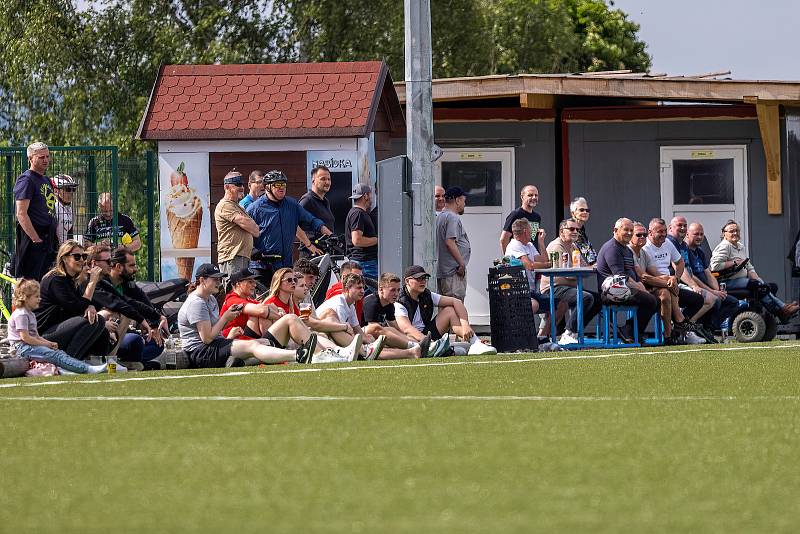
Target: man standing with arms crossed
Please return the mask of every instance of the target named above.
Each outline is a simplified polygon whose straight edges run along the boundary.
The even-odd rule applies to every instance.
[[[243,196],[243,176],[237,171],[231,171],[223,178],[224,196],[216,206],[214,212],[214,216],[218,239],[218,264],[221,271],[229,276],[248,267],[253,246],[253,240],[259,236],[260,230],[257,224],[245,211],[239,203]]]
[[[460,217],[464,212],[466,197],[465,191],[458,187],[451,187],[445,193],[445,208],[436,219],[436,230],[438,251],[437,284],[440,294],[456,298],[463,302],[466,295],[466,266],[470,259],[471,249],[469,239],[464,229]]]
[[[50,154],[48,146],[40,141],[27,146],[27,155],[30,168],[18,177],[14,186],[15,210],[17,220],[16,231],[16,251],[14,259],[14,272],[16,277],[40,280],[48,268],[53,249],[55,196],[49,178],[44,175],[49,165]]]

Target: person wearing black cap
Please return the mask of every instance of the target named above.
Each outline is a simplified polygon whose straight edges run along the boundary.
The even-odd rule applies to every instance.
[[[353,200],[353,206],[347,216],[345,226],[345,239],[347,247],[347,255],[350,260],[358,261],[361,265],[364,276],[374,279],[378,279],[378,238],[374,222],[370,215],[373,192],[371,186],[360,182],[353,190],[353,194],[349,198]]]
[[[217,248],[219,270],[230,276],[232,273],[248,267],[253,247],[253,240],[259,236],[259,227],[240,205],[239,201],[243,198],[244,190],[243,176],[237,170],[232,170],[223,179],[224,195],[213,211],[218,239]]]
[[[438,291],[443,295],[457,298],[463,302],[466,295],[466,266],[469,261],[471,252],[470,242],[460,217],[464,212],[466,201],[466,193],[459,187],[451,187],[445,191],[445,208],[436,219],[436,231],[438,251],[437,280]]]
[[[245,360],[253,358],[265,363],[276,363],[294,361],[301,363],[310,363],[317,344],[316,334],[311,334],[296,351],[272,347],[266,340],[243,340],[226,338],[220,335],[226,325],[241,314],[243,307],[231,306],[220,316],[216,297],[223,275],[215,266],[207,263],[199,266],[196,272],[196,289],[190,293],[180,310],[178,316],[178,324],[183,350],[187,355],[192,366],[204,368],[213,367],[227,367],[243,365]]]
[[[412,339],[421,341],[426,334],[430,334],[432,339],[444,338],[449,349],[448,334],[452,332],[470,343],[469,354],[473,355],[498,353],[495,348],[482,342],[474,332],[469,322],[468,313],[464,305],[460,300],[431,292],[426,286],[430,276],[420,265],[413,265],[405,269],[403,286],[400,296],[395,304],[395,319],[402,332]],[[434,316],[435,308],[439,308],[438,313]],[[442,353],[447,354],[447,348]]]

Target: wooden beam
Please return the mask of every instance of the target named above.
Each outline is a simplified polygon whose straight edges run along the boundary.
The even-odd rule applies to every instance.
[[[762,143],[764,149],[767,169],[767,189],[768,215],[782,215],[781,161],[779,103],[772,101],[764,101],[759,99],[756,104],[758,120]]]
[[[555,97],[551,94],[544,94],[522,93],[520,96],[520,105],[522,108],[537,109],[554,109]]]

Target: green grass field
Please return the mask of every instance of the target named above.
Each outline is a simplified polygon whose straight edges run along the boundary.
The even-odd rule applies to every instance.
[[[3,380],[0,384],[2,442],[0,532],[757,532],[796,532],[800,523],[800,343],[774,343],[762,345],[725,345],[710,349],[602,351],[354,364],[321,367],[279,366],[226,371],[180,371],[95,377]]]

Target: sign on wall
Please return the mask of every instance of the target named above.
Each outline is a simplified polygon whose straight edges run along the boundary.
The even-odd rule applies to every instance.
[[[209,162],[208,153],[160,153],[159,158],[160,210],[161,271],[163,280],[178,277],[193,280],[196,268],[201,264],[211,262],[211,214],[209,208]]]

